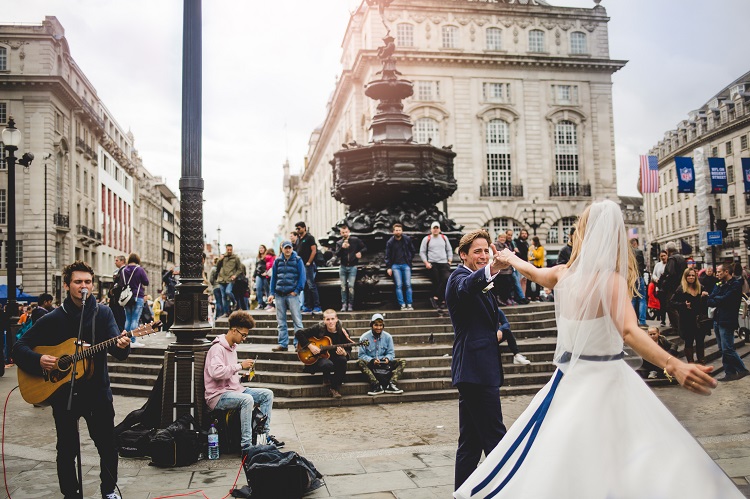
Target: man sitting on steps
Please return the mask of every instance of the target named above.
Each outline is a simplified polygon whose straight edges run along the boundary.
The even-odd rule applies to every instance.
[[[371,319],[371,330],[361,335],[360,342],[368,341],[368,343],[360,346],[358,354],[358,367],[367,377],[371,385],[368,395],[374,396],[382,393],[399,394],[404,393],[395,384],[403,371],[406,363],[404,359],[396,359],[392,336],[384,330],[384,319],[382,314],[376,312]],[[377,373],[380,371],[387,371],[382,374]]]
[[[298,331],[295,335],[298,350],[308,349],[314,355],[318,355],[321,351],[319,347],[310,342],[312,338],[321,339],[326,336],[330,339],[332,345],[339,345],[351,343],[351,339],[339,320],[334,309],[328,309],[323,312],[324,321],[309,328]],[[351,350],[351,346],[343,347],[339,346],[334,350],[330,350],[330,358],[318,358],[314,364],[305,366],[304,371],[311,374],[322,371],[325,386],[329,387],[330,396],[334,398],[341,398],[340,389],[344,379]]]

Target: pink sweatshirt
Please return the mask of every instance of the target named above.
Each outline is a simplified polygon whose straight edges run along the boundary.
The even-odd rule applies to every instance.
[[[237,343],[231,348],[223,333],[214,339],[205,359],[204,377],[205,399],[210,410],[214,409],[221,395],[230,391],[243,392],[244,388],[240,383],[240,377],[238,373],[242,367],[238,361],[237,352]]]

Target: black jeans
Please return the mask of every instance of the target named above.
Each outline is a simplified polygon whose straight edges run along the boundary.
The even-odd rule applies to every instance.
[[[446,263],[431,263],[432,267],[429,272],[430,279],[433,285],[432,294],[433,292],[433,297],[437,297],[441,303],[445,298],[445,291],[446,285],[451,273],[450,268],[450,264]]]
[[[330,387],[338,391],[343,383],[347,368],[347,357],[331,353],[330,358],[326,359],[324,358],[320,359],[313,364],[305,367],[304,371],[311,373],[322,372],[325,380],[330,382]]]
[[[57,438],[57,472],[60,489],[65,498],[74,498],[81,497],[77,480],[76,460],[79,447],[77,428],[78,421],[82,416],[86,421],[90,437],[97,448],[100,458],[100,490],[103,495],[113,492],[117,483],[118,465],[118,455],[115,447],[114,428],[114,417],[115,413],[113,403],[108,400],[87,400],[94,397],[88,394],[75,396],[73,402],[73,410],[69,412],[66,408],[67,398],[61,403],[53,405],[53,415],[55,422]],[[92,493],[87,491],[87,496]]]
[[[487,457],[506,433],[506,428],[503,423],[499,391],[499,387],[480,385],[469,383],[459,383],[457,387],[459,391],[459,437],[455,468],[454,490],[458,489],[475,470],[479,462],[482,450]]]

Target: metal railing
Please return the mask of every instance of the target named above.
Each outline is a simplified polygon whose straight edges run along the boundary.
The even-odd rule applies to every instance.
[[[55,226],[65,228],[70,228],[69,219],[69,215],[64,215],[61,213],[54,213],[53,216],[53,222]]]
[[[591,197],[591,184],[565,183],[554,183],[549,185],[549,197]]]
[[[524,193],[523,185],[511,184],[482,184],[480,187],[480,197],[523,197]]]

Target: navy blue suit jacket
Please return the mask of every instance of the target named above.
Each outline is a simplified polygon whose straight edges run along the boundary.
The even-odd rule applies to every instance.
[[[462,264],[451,274],[446,287],[446,301],[455,333],[452,363],[452,381],[454,386],[460,383],[470,383],[489,386],[501,386],[503,381],[502,367],[498,350],[497,334],[500,324],[499,312],[492,291],[485,293],[481,292],[488,284],[484,268],[472,272]]]

